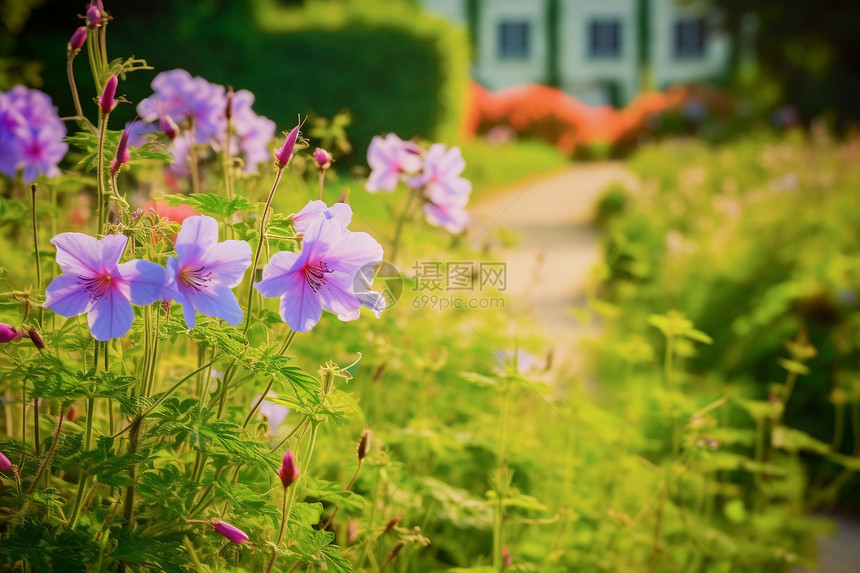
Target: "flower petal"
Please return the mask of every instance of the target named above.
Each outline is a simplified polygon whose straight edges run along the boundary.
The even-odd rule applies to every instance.
[[[296,273],[296,264],[299,258],[299,254],[287,251],[281,251],[272,256],[268,264],[264,267],[261,281],[254,283],[254,287],[258,290],[263,297],[271,298],[283,295],[287,290],[289,286],[292,282],[304,281],[304,276],[294,278],[292,275]]]
[[[205,316],[220,318],[233,325],[241,324],[244,315],[233,292],[229,287],[222,285],[217,285],[199,291],[189,292],[187,298],[196,311]],[[193,327],[191,322],[188,327]]]
[[[77,276],[70,274],[62,274],[54,279],[46,289],[46,300],[44,305],[60,316],[69,317],[80,315],[86,312],[91,302],[90,298],[80,283]]]
[[[142,260],[134,260],[118,265],[116,271],[117,277],[123,281],[130,287],[128,291],[130,300],[139,305],[147,305],[164,298],[164,287],[167,282],[167,277],[164,268],[154,262]]]
[[[100,253],[99,242],[96,238],[86,234],[69,232],[56,235],[50,242],[57,247],[56,260],[63,272],[77,275],[90,276],[97,273],[101,265],[99,257]]]
[[[363,232],[351,232],[342,236],[326,253],[325,260],[329,267],[335,270],[343,272],[353,276],[365,265],[382,262],[383,252],[382,246],[372,237],[368,234]]]
[[[326,283],[317,293],[322,303],[323,308],[337,314],[339,319],[344,321],[348,321],[357,319],[360,313],[361,303],[356,297],[352,289],[353,276],[338,272],[334,272],[326,275]]]
[[[200,264],[205,267],[206,271],[211,271],[218,283],[232,288],[240,284],[247,269],[251,264],[251,247],[246,241],[228,240],[210,246],[200,259]]]
[[[318,322],[322,314],[322,305],[319,297],[303,279],[297,283],[293,283],[283,295],[280,304],[280,314],[285,323],[297,332],[309,332]]]
[[[92,334],[96,340],[103,341],[124,336],[131,328],[134,316],[131,302],[126,298],[115,288],[109,288],[100,299],[94,303],[88,315],[88,321]]]
[[[217,243],[218,237],[218,224],[214,218],[203,215],[189,217],[183,221],[181,230],[177,235],[175,245],[178,258],[182,266],[191,265],[198,261],[211,245]]]

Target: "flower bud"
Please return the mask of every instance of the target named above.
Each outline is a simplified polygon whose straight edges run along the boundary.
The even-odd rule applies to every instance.
[[[84,25],[75,30],[68,43],[67,47],[69,52],[75,52],[81,49],[85,43],[87,38],[87,29]]]
[[[77,415],[76,407],[73,405],[71,405],[66,415],[66,420],[70,422],[74,421]]]
[[[399,514],[393,518],[387,523],[383,534],[387,533],[393,529],[403,518],[403,514]]]
[[[299,133],[299,124],[290,131],[282,148],[275,153],[276,165],[281,169],[285,168],[289,163],[293,155],[296,141]]]
[[[117,148],[115,158],[111,161],[110,166],[112,176],[117,174],[123,164],[128,163],[130,156],[128,149],[128,142],[131,125],[123,131]]]
[[[28,325],[27,330],[27,335],[31,340],[34,345],[37,349],[42,350],[45,348],[45,344],[43,340],[39,334],[34,327]]]
[[[332,160],[332,155],[327,151],[321,148],[317,148],[314,152],[314,160],[316,161],[319,170],[324,170],[330,167]]]
[[[369,453],[371,444],[372,432],[369,428],[365,428],[361,435],[358,445],[357,452],[357,456],[360,463]]]
[[[19,331],[13,327],[9,325],[4,323],[0,323],[0,343],[9,342],[13,340],[21,337],[25,335],[25,333]]]
[[[112,75],[105,85],[102,95],[99,100],[99,105],[104,115],[108,114],[116,107],[117,103],[115,97],[118,81],[116,75]]]
[[[502,560],[504,567],[509,567],[513,565],[513,559],[507,547],[502,547]]]
[[[6,471],[12,468],[12,464],[8,458],[0,451],[0,471]]]
[[[231,85],[227,87],[227,102],[225,112],[225,116],[228,122],[231,121],[233,113],[233,107],[234,91]]]
[[[91,28],[97,28],[101,25],[102,21],[102,13],[95,4],[90,4],[90,6],[87,10],[87,25]]]
[[[211,523],[216,532],[217,532],[236,544],[240,544],[249,543],[249,536],[241,530],[227,522],[215,518]]]
[[[301,476],[293,454],[289,449],[285,454],[280,468],[278,474],[285,489],[289,487],[293,483]]]

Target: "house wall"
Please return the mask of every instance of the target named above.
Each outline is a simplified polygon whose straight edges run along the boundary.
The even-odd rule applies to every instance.
[[[727,72],[730,47],[728,37],[717,30],[714,11],[709,11],[705,2],[681,4],[680,0],[648,0],[647,25],[649,30],[648,63],[644,70],[639,62],[640,0],[558,0],[557,36],[558,46],[557,62],[560,84],[563,90],[589,104],[626,104],[642,89],[661,89],[673,84],[693,82],[717,77]],[[529,83],[545,83],[549,77],[547,15],[550,0],[479,0],[478,41],[473,68],[474,79],[493,91]],[[700,58],[678,58],[675,52],[675,24],[681,18],[696,18],[708,14],[704,56]],[[617,19],[621,26],[621,47],[618,57],[593,57],[589,51],[590,23],[596,19]],[[530,50],[527,58],[505,58],[500,55],[500,24],[504,21],[525,21],[530,25]],[[462,26],[468,26],[467,0],[420,0],[426,8]]]
[[[589,104],[609,103],[611,98],[610,82],[618,89],[617,97],[620,103],[628,101],[638,90],[637,48],[638,34],[636,0],[561,0],[559,8],[559,67],[562,89]],[[616,20],[620,23],[620,52],[617,57],[593,57],[589,51],[590,25],[595,19]]]
[[[426,10],[432,13],[443,17],[449,21],[459,26],[466,27],[468,26],[465,0],[422,0],[422,4]]]
[[[546,0],[482,0],[480,6],[477,53],[473,71],[476,80],[491,90],[496,90],[523,84],[545,82],[547,77],[547,59]],[[530,49],[528,57],[523,59],[504,59],[499,55],[500,25],[503,21],[518,21],[518,19],[530,23]]]
[[[674,0],[652,0],[650,57],[653,88],[662,89],[672,84],[694,82],[718,76],[726,72],[728,67],[729,47],[729,38],[716,30],[714,16],[711,12],[707,21],[710,25],[708,30],[704,59],[680,59],[675,56],[673,47],[675,22],[682,17],[698,17],[706,14],[706,5],[700,4],[681,5]]]

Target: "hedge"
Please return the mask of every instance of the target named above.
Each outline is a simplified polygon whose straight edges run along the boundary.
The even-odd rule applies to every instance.
[[[303,6],[289,7],[270,0],[227,1],[223,0],[154,0],[144,3],[109,2],[106,8],[115,18],[109,29],[108,47],[111,58],[133,54],[146,60],[156,70],[132,73],[119,90],[135,103],[150,93],[149,81],[160,71],[182,67],[213,82],[251,90],[256,96],[255,111],[273,119],[282,130],[293,126],[299,113],[330,117],[347,108],[356,120],[347,133],[357,151],[355,161],[363,162],[363,152],[373,135],[394,131],[405,137],[417,136],[452,142],[458,137],[467,100],[469,77],[469,52],[467,34],[442,19],[423,13],[407,0],[391,1],[306,2]],[[44,89],[51,93],[64,114],[73,114],[65,78],[64,48],[73,29],[68,25],[70,13],[83,12],[65,2],[51,0],[34,13],[18,42],[17,51],[24,56],[44,61]],[[80,58],[78,83],[85,106],[91,89],[85,58]],[[129,118],[133,116],[132,105],[119,110]]]

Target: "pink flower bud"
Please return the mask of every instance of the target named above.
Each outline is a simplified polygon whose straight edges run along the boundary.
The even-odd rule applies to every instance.
[[[233,113],[233,109],[234,91],[232,85],[228,85],[227,88],[227,102],[225,112],[225,116],[229,123],[232,119]]]
[[[324,170],[331,166],[332,159],[332,155],[327,151],[321,148],[317,148],[314,152],[314,158],[320,170]]]
[[[159,130],[165,134],[172,142],[178,134],[179,128],[173,118],[164,113],[161,102],[159,102],[159,112],[160,116],[159,123]]]
[[[8,342],[21,337],[26,334],[17,330],[13,327],[9,325],[4,323],[0,323],[0,343]]]
[[[115,97],[118,81],[116,75],[112,75],[106,84],[102,95],[98,102],[103,114],[107,115],[116,107],[117,103]]]
[[[502,547],[502,559],[504,567],[509,567],[513,565],[513,559],[507,547]]]
[[[122,165],[128,162],[130,158],[130,155],[128,149],[128,143],[130,126],[123,131],[117,148],[115,158],[111,161],[110,166],[112,175],[116,175]]]
[[[87,26],[90,27],[95,28],[101,25],[103,20],[102,16],[102,12],[99,8],[95,3],[91,3],[87,10],[86,17]]]
[[[365,428],[361,435],[359,443],[357,449],[357,457],[360,462],[367,456],[370,451],[372,435],[372,431],[368,428]]]
[[[80,26],[82,27],[77,28],[71,37],[68,44],[68,52],[76,51],[81,49],[85,43],[87,38],[87,28],[84,26]]]
[[[284,456],[282,464],[278,472],[278,474],[285,489],[287,488],[299,478],[300,474],[293,453],[288,449]]]
[[[71,422],[75,420],[77,413],[75,405],[71,405],[66,415],[66,417],[67,421]]]
[[[8,458],[0,451],[0,471],[6,471],[12,468],[12,464]]]
[[[217,532],[236,544],[243,544],[249,542],[249,537],[243,531],[232,525],[224,521],[215,518],[211,523],[216,532]]]
[[[295,145],[299,132],[299,124],[289,132],[289,133],[281,150],[275,153],[276,162],[277,166],[281,169],[285,168],[289,163],[293,155]]]

